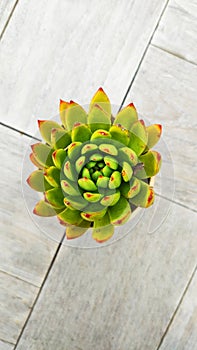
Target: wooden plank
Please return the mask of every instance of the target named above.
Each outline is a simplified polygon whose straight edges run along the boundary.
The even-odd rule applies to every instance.
[[[147,234],[147,229],[155,207],[147,209],[142,219],[128,235],[114,244],[101,249],[75,249],[62,247],[52,271],[48,278],[17,348],[17,350],[35,350],[42,348],[54,349],[57,344],[60,349],[113,350],[149,350],[156,349],[162,335],[178,303],[196,263],[196,256],[197,242],[195,217],[191,211],[174,204],[172,205],[171,212],[155,234]],[[157,216],[162,217],[163,208],[166,204],[166,200],[162,200]]]
[[[12,345],[8,343],[4,342],[0,340],[0,350],[14,350],[14,345]]]
[[[36,120],[51,117],[58,113],[59,98],[76,100],[80,103],[87,104],[99,86],[103,86],[113,102],[117,105],[121,103],[127,88],[136,70],[158,21],[167,0],[134,0],[130,1],[124,0],[120,2],[113,0],[109,3],[104,0],[98,1],[97,6],[90,0],[84,2],[55,0],[50,3],[46,0],[37,2],[33,0],[20,0],[16,8],[14,16],[5,33],[1,44],[0,63],[1,88],[0,116],[4,123],[25,131],[33,133],[36,127]]]
[[[196,140],[197,134],[195,129],[197,104],[196,96],[197,82],[197,71],[195,66],[163,51],[154,47],[150,47],[127,98],[125,105],[133,100],[141,116],[146,117],[150,123],[161,123],[163,126],[163,141],[169,149],[172,157],[175,176],[173,177],[172,171],[168,171],[163,144],[155,147],[164,155],[165,163],[162,170],[165,179],[164,183],[165,187],[162,194],[172,199],[171,186],[174,179],[176,188],[174,200],[193,209],[197,208],[195,195],[196,189],[196,179],[193,175],[196,171],[197,158],[196,145]]]
[[[5,0],[1,0],[0,5],[0,36],[12,11],[15,4],[16,0],[11,0],[7,1]]]
[[[196,273],[181,305],[165,338],[159,350],[168,350],[175,349],[184,350],[188,350],[192,349],[195,350],[197,346],[197,275]]]
[[[36,296],[38,292],[38,288],[4,273],[0,272],[0,291],[1,289],[0,298],[0,315],[1,313],[0,322],[0,339],[8,342],[15,343],[18,337],[26,319],[29,313],[31,307]],[[6,349],[6,343],[2,350]]]
[[[196,0],[171,0],[168,5],[164,15],[155,34],[153,38],[152,43],[157,46],[191,62],[197,63],[197,47],[196,42],[197,32],[197,28],[196,24],[197,20],[197,4]]]
[[[54,241],[48,238],[35,224],[28,213],[22,192],[21,179],[21,172],[23,165],[24,154],[29,146],[30,139],[5,127],[0,126],[0,137],[3,142],[1,147],[2,151],[1,156],[1,173],[0,182],[1,186],[0,209],[1,220],[0,239],[1,252],[0,265],[0,270],[16,276],[35,285],[40,286],[53,258],[57,248],[58,242],[61,238],[62,234],[61,230],[55,234],[55,226],[50,222],[46,222],[46,230],[51,224],[51,238],[54,230]],[[25,196],[30,200],[32,195],[32,201],[36,203],[33,195],[33,191],[28,192],[25,186]],[[29,161],[26,166],[28,171],[30,163]]]

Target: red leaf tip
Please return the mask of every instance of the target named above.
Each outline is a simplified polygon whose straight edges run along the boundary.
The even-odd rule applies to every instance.
[[[41,125],[46,121],[44,120],[38,120],[38,125],[40,129]]]
[[[133,103],[130,103],[130,105],[129,103],[127,107],[130,107],[136,109]]]
[[[103,88],[101,86],[98,90],[98,91],[103,92],[104,92]]]

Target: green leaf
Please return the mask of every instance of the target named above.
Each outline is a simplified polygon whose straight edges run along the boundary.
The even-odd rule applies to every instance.
[[[60,170],[55,167],[56,166],[52,166],[49,168],[47,168],[44,174],[44,176],[48,183],[53,187],[60,187]]]
[[[140,178],[141,179],[145,179],[153,176],[157,174],[159,171],[161,167],[161,164],[162,162],[160,153],[151,150],[149,151],[143,155],[140,156],[139,159],[144,165],[144,168],[140,170],[136,173],[136,177]]]
[[[73,196],[79,196],[80,194],[80,192],[77,184],[74,182],[67,180],[62,180],[61,183],[62,190],[67,194]]]
[[[103,141],[105,142],[104,140],[107,139],[111,139],[111,135],[110,132],[107,131],[103,129],[99,129],[95,131],[94,132],[91,137],[91,141],[95,140],[96,139],[103,139]]]
[[[56,216],[57,214],[57,213],[61,212],[62,209],[57,209],[53,208],[50,204],[46,203],[44,200],[40,200],[36,205],[33,211],[33,213],[39,216],[46,217]]]
[[[109,156],[105,156],[104,159],[104,161],[107,167],[113,170],[117,170],[118,169],[118,165],[119,165],[116,159],[116,158]],[[109,173],[108,169],[107,172]],[[109,175],[104,175],[107,176]]]
[[[86,226],[81,226],[83,227],[75,226],[68,226],[66,229],[66,236],[68,240],[77,238],[81,236],[87,231],[90,226],[90,222],[88,222],[84,220],[83,221],[83,225],[88,225]]]
[[[87,205],[88,204],[86,200],[80,195],[76,196],[68,196],[64,198],[64,204],[71,209],[78,210],[84,209]]]
[[[64,129],[60,129],[54,128],[51,132],[51,144],[54,149],[63,149],[67,147],[71,142],[71,139],[70,132],[65,131]]]
[[[108,211],[111,223],[114,225],[121,225],[125,223],[129,218],[131,214],[131,209],[129,203],[126,198],[125,198],[121,196],[118,202],[113,206],[108,208]]]
[[[103,207],[101,206],[97,208],[96,206],[96,208],[93,206],[95,205],[91,203],[90,208],[92,210],[87,211],[87,207],[86,210],[83,212],[81,212],[81,217],[85,220],[90,221],[94,221],[95,219],[99,219],[103,217],[106,214],[107,208],[105,208],[101,210],[101,209],[97,211],[93,211],[94,209],[94,208],[97,209],[101,207],[102,209]]]
[[[38,143],[31,145],[31,146],[35,160],[44,167],[49,167],[54,164],[53,163],[52,157],[53,149],[49,146],[45,144],[39,143]]]
[[[113,156],[117,156],[118,155],[118,151],[116,147],[114,145],[106,144],[100,144],[99,147],[100,151],[101,151],[108,154]]]
[[[125,128],[125,129],[130,130],[134,122],[136,122],[138,119],[138,117],[136,109],[132,102],[130,104],[121,110],[117,115],[114,122],[114,125],[120,125]]]
[[[67,160],[64,165],[64,173],[67,178],[72,181],[75,181],[77,177],[77,176],[74,165],[71,161]]]
[[[96,220],[94,222],[92,237],[95,240],[99,243],[102,243],[108,240],[113,236],[114,232],[114,227],[111,223],[110,225],[110,221],[108,213],[106,213],[104,217]]]
[[[82,189],[86,191],[96,191],[97,189],[97,188],[93,181],[87,178],[80,178],[78,181],[78,183],[81,188]]]
[[[112,125],[110,129],[109,130],[110,134],[112,135],[112,139],[116,140],[121,143],[127,146],[128,145],[130,140],[130,136],[128,130],[123,129],[120,125]]]
[[[133,124],[131,128],[130,141],[128,146],[135,152],[137,156],[138,156],[143,153],[147,145],[148,138],[147,133],[143,120],[139,120]]]
[[[99,129],[108,130],[109,130],[111,122],[111,115],[108,114],[97,104],[93,106],[88,115],[88,124],[93,132]]]
[[[118,154],[118,158],[120,161],[120,162],[124,161],[128,162],[131,166],[135,166],[138,162],[138,158],[135,152],[129,148],[127,147],[123,147],[119,149]]]
[[[74,127],[72,131],[72,142],[81,142],[83,143],[89,140],[90,140],[92,133],[90,129],[87,125],[81,124],[74,126]]]
[[[111,175],[111,176],[109,180],[109,188],[112,189],[118,188],[121,184],[122,179],[121,176],[120,172],[118,171],[114,171]]]
[[[80,213],[81,213],[80,211],[76,210],[72,210],[68,208],[67,208],[63,211],[57,216],[61,223],[65,224],[74,225],[78,225],[82,220]]]
[[[107,114],[111,115],[111,106],[110,101],[108,97],[102,88],[99,88],[98,90],[93,97],[90,103],[90,110],[92,109],[95,104],[96,104],[102,108]]]
[[[70,103],[66,110],[65,115],[65,119],[66,127],[68,131],[71,131],[76,123],[88,124],[87,123],[87,114],[83,108],[78,104],[72,101],[70,101]]]
[[[27,182],[31,188],[39,192],[43,192],[48,190],[52,188],[46,180],[45,181],[44,175],[42,170],[37,170],[33,172],[32,172],[30,176],[28,177]]]
[[[62,149],[60,149],[55,151],[54,151],[52,155],[53,162],[55,166],[59,169],[61,169],[65,160],[66,156],[66,151]]]
[[[98,149],[98,146],[96,144],[90,143],[86,143],[88,144],[84,145],[81,151],[82,156],[83,155],[89,153]]]
[[[83,144],[80,142],[74,142],[70,144],[67,149],[68,153],[68,157],[73,161],[81,155],[81,149]]]
[[[112,206],[114,205],[119,201],[120,197],[120,191],[116,191],[116,192],[112,194],[108,194],[103,197],[100,203],[104,206]]]
[[[130,163],[124,162],[123,162],[122,166],[122,170],[121,174],[124,181],[126,182],[130,181],[131,178],[133,173],[132,167],[128,164]]]
[[[40,132],[41,135],[44,140],[50,145],[51,145],[51,135],[52,129],[56,128],[61,129],[63,130],[59,124],[57,122],[48,120],[38,120],[38,124]]]
[[[148,135],[147,150],[151,148],[159,141],[162,131],[162,126],[159,124],[155,124],[151,125],[146,128]]]
[[[137,206],[141,207],[146,208],[153,204],[154,200],[154,192],[153,188],[149,186],[149,185],[142,181],[140,181],[140,190],[138,194],[132,198],[130,200],[131,203]]]
[[[75,166],[77,173],[78,174],[80,173],[82,169],[86,162],[86,157],[84,156],[79,157],[76,161]]]
[[[45,201],[52,205],[52,206],[56,208],[60,208],[60,209],[65,207],[64,202],[64,196],[61,189],[59,188],[54,188],[45,192]]]
[[[85,192],[83,195],[85,199],[89,202],[96,202],[100,201],[101,197],[102,199],[102,194],[98,193]]]
[[[123,182],[120,187],[121,194],[125,197],[127,198],[131,198],[135,196],[139,193],[141,184],[141,181],[138,179],[134,177],[133,177],[129,183],[127,182],[128,183]]]

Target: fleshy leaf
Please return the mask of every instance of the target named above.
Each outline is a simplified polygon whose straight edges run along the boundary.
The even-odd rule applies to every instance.
[[[59,110],[60,114],[60,118],[63,126],[66,128],[66,109],[69,107],[70,103],[62,100],[60,98]]]
[[[62,190],[67,194],[73,196],[79,196],[80,192],[79,191],[78,185],[74,182],[67,180],[62,180],[61,183]]]
[[[117,158],[114,158],[110,156],[106,156],[104,157],[104,161],[106,165],[106,166],[113,170],[117,170],[118,168],[118,163],[116,159]],[[104,175],[107,176],[109,175]]]
[[[120,189],[122,195],[127,198],[131,198],[135,196],[139,193],[140,189],[141,181],[138,179],[134,177],[133,177],[131,181],[126,183],[124,182],[121,184]]]
[[[75,166],[77,173],[78,174],[80,173],[82,169],[86,162],[86,157],[84,156],[79,157],[76,161]]]
[[[140,181],[140,191],[137,195],[130,199],[130,202],[135,205],[137,206],[146,208],[153,204],[154,200],[154,191],[152,187],[151,187],[143,181]]]
[[[116,191],[115,193],[107,195],[105,195],[102,199],[100,203],[104,206],[112,206],[114,205],[119,201],[120,197],[120,191]]]
[[[111,122],[111,115],[108,114],[97,104],[93,106],[88,115],[88,124],[93,132],[99,129],[108,130],[109,130]]]
[[[128,162],[131,166],[135,166],[138,162],[138,158],[135,152],[129,148],[127,147],[122,147],[124,148],[120,148],[119,151],[118,157],[120,161],[124,161]]]
[[[96,187],[107,188],[109,183],[109,178],[101,175],[101,176],[98,177],[96,185],[98,186]]]
[[[130,140],[130,136],[128,130],[123,129],[120,125],[112,125],[110,129],[109,130],[110,134],[112,135],[112,139],[116,140],[121,143],[127,146],[128,145]]]
[[[85,220],[90,221],[94,221],[95,219],[99,219],[103,217],[106,214],[107,208],[105,208],[99,211],[89,211],[86,210],[85,212],[81,212],[81,217]],[[93,205],[91,202],[91,207],[89,207],[93,210]],[[101,207],[103,208],[102,205]]]
[[[47,168],[48,167],[49,167],[54,164],[53,163],[52,157],[53,149],[49,146],[45,144],[40,143],[36,143],[36,144],[31,145],[32,150],[34,155],[34,157],[38,163]]]
[[[100,139],[100,138],[103,139],[111,139],[111,135],[110,132],[106,131],[108,130],[101,129],[99,129],[95,131],[94,132],[91,137],[91,140]]]
[[[133,173],[132,167],[128,164],[130,163],[124,162],[123,163],[122,167],[122,171],[121,173],[124,181],[126,182],[130,181],[131,178]]]
[[[46,203],[44,200],[40,200],[36,205],[33,211],[33,213],[39,216],[46,217],[56,216],[57,214],[57,213],[61,212],[62,209],[57,209],[53,208],[50,204]]]
[[[72,225],[76,225],[78,226],[81,221],[82,223],[82,219],[80,214],[81,212],[77,210],[72,210],[68,208],[67,208],[63,211],[57,216],[60,221],[66,224]]]
[[[125,129],[130,130],[134,122],[136,122],[138,119],[138,117],[136,109],[133,103],[130,103],[130,104],[121,110],[117,115],[114,122],[114,125],[120,125],[125,128]]]
[[[88,124],[87,123],[87,114],[85,110],[78,104],[72,101],[70,101],[70,103],[66,110],[65,118],[65,122],[67,130],[71,131],[76,123]]]
[[[63,149],[67,147],[71,142],[71,139],[70,132],[68,132],[63,129],[54,128],[51,132],[51,144],[54,149]]]
[[[68,150],[68,157],[73,161],[80,156],[81,152],[81,149],[83,144],[80,142],[75,142],[71,143],[68,147],[67,152]]]
[[[91,152],[96,150],[97,148],[98,150],[98,146],[96,144],[86,143],[88,144],[84,145],[81,151],[82,156],[83,155]]]
[[[159,172],[161,165],[161,156],[158,152],[150,150],[151,151],[149,151],[143,155],[140,156],[139,159],[144,165],[144,168],[140,170],[136,173],[136,177],[140,178],[141,179],[145,179],[151,177],[155,175]]]
[[[52,155],[53,162],[55,166],[59,169],[61,169],[65,160],[66,156],[66,151],[62,149],[57,149],[59,150],[54,151]]]
[[[30,155],[30,159],[33,164],[40,169],[44,169],[44,166],[39,163],[36,159],[33,153],[33,151]]]
[[[77,142],[75,141],[82,142],[82,143],[87,141],[90,140],[92,133],[90,129],[87,125],[83,124],[79,124],[81,125],[75,125],[72,131],[72,142]]]
[[[109,180],[109,188],[112,189],[118,188],[121,184],[121,175],[119,171],[114,171],[111,175],[110,179]]]
[[[94,223],[92,237],[95,240],[99,243],[102,243],[108,240],[113,236],[114,232],[114,227],[111,223],[110,225],[110,221],[108,213],[106,213],[104,217],[94,221]]]
[[[116,170],[117,168],[116,169],[115,165],[117,163],[112,164],[112,161],[108,162],[108,160],[106,160],[105,165],[106,163],[112,165],[114,167],[115,167],[115,169],[111,167],[110,167],[107,165],[104,166],[102,170],[102,174],[106,177],[110,177],[113,171],[112,169]]]
[[[125,223],[129,218],[131,214],[131,209],[127,199],[121,196],[119,200],[115,205],[108,208],[109,215],[111,223],[114,225],[121,225]]]
[[[45,192],[45,201],[52,205],[53,207],[58,208],[60,209],[65,207],[64,202],[64,197],[61,189],[59,188],[54,188]]]
[[[90,111],[96,103],[98,105],[108,114],[111,115],[111,106],[110,101],[108,97],[102,88],[100,87],[95,94],[92,99],[90,103]]]
[[[51,166],[50,168],[46,169],[45,174],[44,172],[44,176],[48,183],[53,187],[60,187],[60,170],[55,167],[56,166]]]
[[[102,198],[102,194],[98,193],[85,192],[83,195],[85,199],[89,202],[97,202]]]
[[[128,146],[135,152],[137,156],[138,156],[143,153],[147,145],[148,138],[146,129],[143,121],[141,120],[139,120],[132,125],[131,130],[130,141]]]
[[[64,173],[67,178],[72,181],[75,181],[76,177],[76,172],[74,166],[74,164],[70,161],[69,160],[65,162],[64,167]]]
[[[78,181],[78,183],[81,188],[82,189],[86,191],[96,191],[97,189],[97,188],[93,181],[87,178],[80,178]]]
[[[118,152],[117,148],[114,145],[110,144],[100,144],[99,147],[100,151],[101,151],[108,154],[113,156],[117,156]]]
[[[162,126],[159,124],[154,124],[152,125],[151,125],[146,128],[148,135],[147,149],[149,149],[153,147],[159,140],[162,132]]]
[[[66,236],[68,240],[77,238],[83,235],[87,230],[90,226],[90,222],[83,220],[83,224],[82,227],[78,226],[68,226],[66,229]],[[85,226],[86,225],[88,226]]]
[[[84,209],[87,205],[88,204],[83,197],[78,195],[79,196],[68,196],[64,198],[64,204],[71,209],[80,210]]]
[[[44,140],[50,145],[51,145],[51,135],[52,129],[57,128],[61,130],[61,129],[63,130],[59,124],[57,122],[49,120],[38,120],[38,124],[40,132],[41,135]]]
[[[30,187],[36,191],[41,192],[47,191],[48,190],[52,188],[48,182],[46,181],[42,170],[36,170],[28,177],[27,182]]]

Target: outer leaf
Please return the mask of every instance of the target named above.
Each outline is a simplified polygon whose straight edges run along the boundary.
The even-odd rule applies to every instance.
[[[128,146],[135,152],[137,156],[138,156],[143,153],[147,145],[148,138],[146,129],[143,121],[141,120],[139,120],[132,125],[131,130],[130,141]]]
[[[36,159],[33,153],[30,154],[30,159],[33,164],[40,169],[44,169],[44,166],[39,163]]]
[[[79,196],[68,196],[64,198],[64,204],[71,209],[80,210],[84,209],[87,205],[88,204],[85,199],[81,196],[77,195]]]
[[[159,172],[161,165],[162,161],[161,160],[161,156],[159,152],[149,150],[146,154],[140,156],[139,159],[144,165],[144,168],[136,173],[136,177],[140,178],[141,179],[145,179],[151,177],[155,175]]]
[[[72,181],[75,181],[76,179],[76,173],[74,165],[71,161],[70,162],[69,160],[65,162],[64,167],[64,173],[67,178]]]
[[[121,162],[125,161],[129,163],[131,166],[135,166],[138,162],[138,158],[135,152],[129,148],[127,147],[122,147],[124,148],[120,148],[118,152],[118,158],[120,161]]]
[[[93,151],[94,151],[99,148],[98,147],[96,144],[90,143],[86,143],[88,144],[84,145],[81,151],[81,153],[82,155],[90,153]]]
[[[65,207],[64,202],[64,197],[61,189],[59,188],[54,188],[45,192],[45,201],[52,205],[53,207],[58,208],[60,209]]]
[[[111,115],[107,114],[98,104],[95,104],[90,111],[88,115],[88,124],[93,132],[99,129],[108,130],[109,130],[111,122]]]
[[[78,123],[87,124],[87,115],[84,109],[78,104],[72,101],[70,101],[70,103],[66,110],[65,120],[66,126],[66,128],[70,131],[73,129],[74,125],[74,124]]]
[[[39,192],[43,192],[48,190],[52,188],[46,180],[45,181],[44,175],[42,170],[37,170],[33,172],[32,172],[30,176],[28,177],[27,182],[30,187],[35,190]]]
[[[106,214],[107,208],[105,208],[99,211],[86,211],[81,213],[81,217],[85,220],[90,221],[94,221],[95,219],[99,219],[103,217]],[[93,204],[91,204],[91,208],[93,208]]]
[[[77,210],[72,210],[68,208],[67,208],[63,211],[57,216],[59,220],[65,224],[74,225],[78,225],[81,221],[82,223],[82,219],[80,214],[81,212]]]
[[[118,151],[116,147],[114,145],[110,144],[103,144],[105,143],[99,145],[100,152],[101,151],[108,154],[113,156],[117,156],[118,155]]]
[[[130,136],[128,130],[123,129],[120,125],[112,125],[110,129],[109,130],[110,134],[112,135],[112,139],[116,140],[121,143],[127,146],[128,145],[130,140]]]
[[[45,174],[44,172],[44,176],[48,183],[53,187],[60,187],[60,170],[53,166],[49,167],[51,168],[46,169]]]
[[[101,129],[99,129],[95,131],[94,132],[91,137],[91,140],[99,139],[103,139],[104,143],[105,142],[104,139],[111,139],[111,135],[110,132],[106,131],[108,130]]]
[[[66,109],[69,107],[70,103],[62,100],[60,99],[59,109],[61,122],[62,122],[63,125],[66,129]]]
[[[142,181],[140,183],[140,191],[137,195],[130,199],[130,202],[135,205],[137,206],[146,208],[153,204],[154,200],[154,190],[149,185]]]
[[[100,87],[93,97],[90,103],[90,111],[96,103],[98,105],[108,114],[111,115],[111,106],[110,101],[108,97],[102,88]]]
[[[90,140],[92,133],[90,129],[87,125],[83,124],[79,124],[81,125],[75,125],[72,131],[72,142],[77,142],[75,141],[82,142],[82,143],[87,141]]]
[[[80,156],[81,152],[81,149],[83,144],[80,142],[74,142],[69,145],[67,151],[68,149],[68,157],[73,161]]]
[[[121,196],[118,202],[113,206],[108,208],[109,215],[111,223],[114,225],[121,225],[125,223],[129,218],[131,214],[131,210],[130,206],[128,202],[125,198]]]
[[[35,160],[40,164],[46,168],[51,166],[52,165],[53,165],[52,155],[53,151],[51,147],[47,145],[40,143],[35,143],[37,144],[31,145],[31,146]]]
[[[95,240],[99,243],[102,243],[108,240],[113,236],[114,232],[114,227],[111,223],[110,225],[110,221],[108,213],[106,213],[104,217],[96,220],[94,222],[92,237]]]
[[[148,134],[148,138],[147,147],[149,149],[153,147],[159,140],[162,132],[162,126],[159,124],[155,124],[148,126],[146,129]]]
[[[80,192],[77,184],[74,182],[67,180],[62,180],[61,182],[61,186],[64,192],[69,195],[74,196],[79,196],[80,194]]]
[[[66,235],[67,239],[74,239],[79,237],[83,235],[87,230],[90,226],[90,222],[88,222],[84,220],[83,223],[83,225],[87,225],[87,227],[69,226],[66,228]]]
[[[59,169],[61,169],[65,160],[66,156],[66,151],[62,149],[57,149],[59,150],[54,151],[52,155],[52,158],[55,166]]]
[[[120,197],[120,191],[116,191],[115,193],[108,195],[104,196],[101,201],[100,203],[104,206],[112,206],[114,205],[119,201]]]
[[[51,144],[54,149],[63,149],[67,147],[71,142],[71,139],[70,132],[68,132],[61,128],[61,129],[54,128],[51,132]]]
[[[127,198],[131,198],[135,196],[139,193],[141,184],[141,181],[138,179],[134,177],[133,177],[131,181],[126,183],[125,182],[121,184],[120,190],[122,195]]]
[[[56,216],[57,214],[57,213],[61,212],[62,209],[56,209],[54,208],[49,204],[42,200],[40,200],[36,205],[33,211],[33,213],[39,216],[48,217],[52,216]]]
[[[51,133],[53,128],[63,129],[61,127],[57,122],[49,120],[38,120],[38,124],[40,132],[41,135],[44,140],[50,145],[51,145]]]
[[[125,129],[130,130],[134,122],[136,122],[138,119],[138,117],[136,109],[133,103],[130,103],[130,104],[121,110],[117,115],[114,122],[114,125],[116,125],[118,124],[125,128]]]

